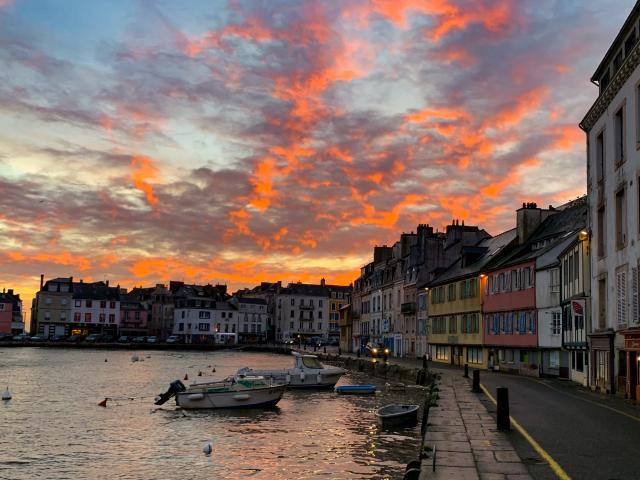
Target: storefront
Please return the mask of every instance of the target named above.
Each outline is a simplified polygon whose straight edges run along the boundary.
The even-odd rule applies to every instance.
[[[620,333],[624,335],[624,343],[625,347],[624,352],[626,355],[626,397],[633,400],[640,401],[640,328],[624,330]]]
[[[605,393],[616,393],[614,372],[615,372],[614,364],[614,339],[615,333],[610,331],[599,333],[593,333],[589,335],[591,355],[591,364],[593,367],[591,371],[592,380],[591,385],[596,390]]]

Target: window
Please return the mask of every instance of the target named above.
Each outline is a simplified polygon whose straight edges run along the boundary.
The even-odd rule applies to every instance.
[[[109,305],[109,308],[112,309],[116,308],[116,303],[115,301],[111,301]]]
[[[584,368],[584,353],[582,352],[574,352],[574,369],[578,371],[583,372]]]
[[[455,316],[450,316],[449,319],[449,333],[452,334],[458,333],[457,332],[457,317]]]
[[[221,318],[225,319],[226,317],[226,312],[223,311],[221,314]]]
[[[318,303],[318,307],[321,308],[323,307],[323,300],[321,299],[319,299]]]
[[[85,322],[91,322],[91,313],[85,313]]]
[[[51,297],[46,297],[45,299],[45,303],[46,305],[50,305],[52,302],[52,301]]]
[[[606,234],[605,205],[603,205],[598,208],[597,217],[597,230],[598,242],[597,246],[598,250],[598,257],[605,257],[606,241]]]
[[[636,87],[636,93],[635,91],[636,97],[636,143],[640,144],[640,85],[639,83]]]
[[[100,313],[99,316],[99,321],[100,323],[104,323],[106,320],[106,315],[104,313]]]
[[[448,360],[449,356],[449,346],[444,346],[438,345],[435,347],[436,351],[436,359],[439,360]]]
[[[184,331],[184,323],[179,323],[178,326],[178,331]]]
[[[228,318],[231,319],[233,318],[233,312],[229,312],[228,314]]]
[[[561,332],[561,312],[553,312],[552,315],[552,335],[559,335]]]
[[[105,307],[106,309],[106,301],[100,301],[100,308],[104,309]]]
[[[115,323],[115,314],[109,314],[109,323]]]
[[[455,301],[456,297],[456,285],[454,284],[449,284],[448,287],[448,301]],[[460,283],[461,289],[461,298],[464,298],[462,294],[462,287],[463,283],[462,282]]]
[[[626,292],[627,288],[626,281],[626,269],[619,269],[616,273],[616,315],[618,327],[627,324],[627,305]]]
[[[86,300],[86,306],[87,308],[91,308],[92,306],[92,300]]]
[[[467,350],[467,362],[473,364],[479,364],[483,363],[483,355],[482,348],[476,347],[468,347]]]
[[[74,321],[76,322],[80,322],[81,320],[81,313],[79,312],[75,312],[74,315]]]
[[[317,323],[317,328],[318,330],[322,330],[322,323],[320,322]]]
[[[616,194],[615,198],[616,212],[615,216],[616,224],[616,245],[619,249],[626,245],[627,231],[627,214],[626,207],[625,188],[621,188]]]
[[[62,298],[60,302],[62,304],[60,305],[66,306],[68,302],[67,298]]]
[[[607,324],[607,314],[606,316],[607,308],[607,294],[606,277],[598,280],[598,328],[602,329],[606,328]]]
[[[624,52],[626,57],[628,57],[633,48],[637,42],[638,38],[635,30],[634,28],[625,41],[624,46]]]
[[[198,330],[201,331],[210,331],[210,324],[208,323],[199,323],[198,326]]]
[[[615,163],[616,167],[623,163],[625,159],[625,151],[624,144],[625,146],[624,129],[624,105],[615,113],[614,120],[614,143]]]
[[[550,280],[550,289],[551,293],[559,293],[560,291],[560,272],[558,268],[554,268],[549,270]]]
[[[640,323],[640,303],[639,294],[640,288],[639,267],[632,267],[631,286],[631,322],[635,324]]]
[[[75,300],[75,307],[81,307],[81,300]]]
[[[290,322],[290,329],[293,329],[294,327],[294,322]]]
[[[318,318],[321,319],[323,318],[323,314],[322,310],[319,310],[318,313]]]
[[[294,310],[291,310],[290,313],[290,318],[294,318],[295,315]]]
[[[199,314],[199,319],[210,319],[211,317],[211,312],[207,311],[200,311]]]
[[[294,298],[291,298],[291,306],[294,306],[295,305],[295,301]]]

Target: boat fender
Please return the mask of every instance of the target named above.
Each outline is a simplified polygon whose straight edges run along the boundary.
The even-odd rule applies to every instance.
[[[2,400],[7,401],[12,399],[12,396],[7,386],[5,390],[2,395]]]
[[[206,443],[203,447],[203,453],[208,456],[211,455],[212,451],[212,447],[211,443]]]
[[[249,394],[243,393],[245,394],[235,394],[233,397],[233,399],[238,400],[246,400],[250,398]]]
[[[201,393],[192,393],[194,394],[189,394],[187,398],[190,400],[200,400],[204,399],[204,395]]]
[[[303,370],[300,374],[300,378],[301,382],[304,382],[305,378],[305,373]]]
[[[287,373],[285,378],[286,382],[287,385],[291,383],[291,375],[288,373]]]
[[[322,384],[322,375],[323,374],[319,373],[317,375],[317,382],[318,384]]]
[[[185,381],[189,380],[188,375],[189,374],[185,374],[184,379]]]

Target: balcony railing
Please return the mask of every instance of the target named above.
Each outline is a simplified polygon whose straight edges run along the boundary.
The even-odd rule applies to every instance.
[[[307,310],[312,311],[316,308],[315,307],[314,305],[300,305],[299,308],[301,310]]]
[[[407,302],[401,304],[401,313],[404,314],[415,314],[416,312],[416,302]]]

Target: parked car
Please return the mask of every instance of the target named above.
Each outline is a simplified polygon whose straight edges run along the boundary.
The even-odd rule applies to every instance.
[[[158,343],[158,337],[154,336],[150,336],[146,338],[146,343]]]
[[[85,338],[81,335],[79,335],[75,334],[77,335],[72,335],[66,340],[69,342],[74,343],[78,343],[80,342]]]
[[[142,336],[136,336],[138,337],[134,337],[131,341],[134,343],[145,343],[146,339],[146,337]]]
[[[37,343],[45,341],[49,339],[44,337],[45,336],[36,335],[29,338],[30,343],[31,342],[35,342]]]
[[[13,336],[12,334],[4,333],[5,334],[0,334],[0,341],[9,341],[13,340]]]
[[[62,342],[67,341],[67,336],[63,335],[56,335],[50,339],[53,342]]]
[[[339,346],[339,340],[334,338],[334,339],[329,340],[328,345],[331,346]]]
[[[389,355],[390,351],[388,347],[385,347],[379,344],[370,342],[366,345],[365,350],[367,354],[373,358]]]
[[[294,339],[290,338],[285,338],[282,343],[286,345],[295,345],[293,344],[297,343]]]
[[[117,341],[120,343],[127,343],[131,341],[131,337],[124,335],[123,335],[119,337]]]
[[[183,341],[182,337],[176,335],[172,335],[168,337],[165,342],[168,344],[174,344],[183,343]]]
[[[103,342],[110,343],[114,341],[115,340],[114,336],[109,334],[106,334],[102,336],[101,341]]]
[[[100,334],[90,334],[85,338],[85,342],[91,343],[95,343],[101,341],[102,341],[102,335]]]
[[[24,342],[29,340],[29,335],[22,333],[24,334],[20,334],[13,336],[13,341],[18,342]]]

